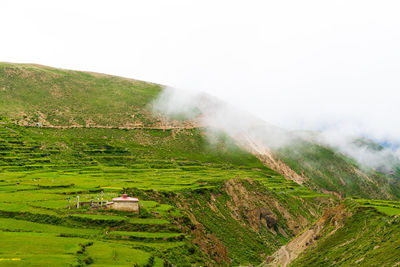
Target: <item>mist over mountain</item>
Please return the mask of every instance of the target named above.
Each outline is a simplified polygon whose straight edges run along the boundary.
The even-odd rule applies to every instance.
[[[396,165],[400,167],[400,159],[396,151],[392,151],[398,147],[386,142],[386,146],[382,146],[376,141],[370,140],[357,134],[362,132],[354,132],[351,134],[347,131],[343,131],[339,125],[337,129],[332,127],[321,131],[297,131],[280,128],[272,125],[260,118],[239,108],[227,103],[222,100],[202,92],[182,90],[166,87],[160,95],[153,103],[153,111],[164,114],[170,117],[180,117],[197,121],[211,131],[216,132],[220,131],[234,138],[242,138],[246,136],[262,141],[264,145],[272,149],[276,149],[293,146],[300,139],[308,140],[322,144],[333,148],[356,160],[360,165],[387,172],[393,171]]]

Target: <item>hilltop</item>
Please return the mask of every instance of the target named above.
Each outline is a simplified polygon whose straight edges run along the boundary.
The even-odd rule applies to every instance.
[[[39,65],[0,63],[0,112],[10,118],[19,125],[34,125],[39,122],[44,126],[101,126],[120,127],[149,126],[157,123],[149,108],[149,103],[156,98],[162,88],[161,85],[131,79],[95,73],[57,69]]]

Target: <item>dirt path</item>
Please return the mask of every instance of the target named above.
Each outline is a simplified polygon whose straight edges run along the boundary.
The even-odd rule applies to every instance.
[[[293,261],[308,247],[314,244],[318,238],[321,232],[328,223],[329,222],[335,226],[329,234],[331,234],[344,225],[344,222],[347,217],[352,215],[346,210],[345,205],[338,205],[338,206],[330,208],[324,211],[324,212],[318,221],[289,242],[289,243],[283,246],[271,256],[267,258],[266,262],[259,266],[282,266],[286,267]]]
[[[300,253],[304,251],[307,247],[313,243],[317,235],[323,227],[317,223],[292,240],[287,244],[283,246],[271,256],[269,258],[266,263],[260,266],[281,266],[285,267],[289,265],[293,260],[297,258]]]
[[[280,250],[280,255],[279,255],[281,263],[282,263],[283,267],[286,267],[288,264],[290,260],[290,255],[286,248],[286,246],[282,246]],[[282,251],[283,253],[285,255],[282,255]]]
[[[191,129],[201,128],[197,126],[157,126],[153,127],[147,126],[126,126],[122,127],[112,126],[94,125],[90,126],[80,125],[57,126],[50,125],[52,126],[46,125],[48,126],[30,126],[28,127],[48,128],[62,129],[79,128],[93,128],[114,129],[125,129],[129,130],[138,129],[146,129],[167,130],[171,130],[178,129],[176,130]]]

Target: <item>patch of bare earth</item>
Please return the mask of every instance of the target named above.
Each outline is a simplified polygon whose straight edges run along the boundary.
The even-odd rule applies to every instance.
[[[346,209],[345,205],[340,205],[335,207],[327,209],[316,223],[299,235],[292,240],[287,244],[283,246],[271,256],[268,257],[266,261],[262,266],[287,266],[294,260],[307,248],[314,244],[318,240],[320,236],[321,231],[327,226],[334,226],[333,230],[326,235],[331,235],[344,225],[344,221],[351,215]]]

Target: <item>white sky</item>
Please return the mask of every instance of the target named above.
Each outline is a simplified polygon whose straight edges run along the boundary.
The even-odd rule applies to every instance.
[[[149,0],[133,1],[39,1],[1,0],[0,5],[0,61],[34,63],[66,68],[101,72],[161,83],[184,89],[204,90],[255,114],[274,124],[288,128],[317,129],[331,128],[363,134],[382,140],[400,143],[400,1],[326,1],[322,0],[312,1],[189,1],[153,1]]]

